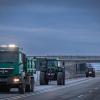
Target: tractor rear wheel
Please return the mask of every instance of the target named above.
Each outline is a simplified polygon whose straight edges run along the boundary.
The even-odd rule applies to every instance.
[[[40,85],[46,85],[46,81],[45,72],[40,72]]]
[[[65,85],[65,80],[64,73],[62,72],[58,72],[57,77],[57,85]]]

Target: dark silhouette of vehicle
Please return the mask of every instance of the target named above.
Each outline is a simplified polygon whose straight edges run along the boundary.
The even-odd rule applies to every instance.
[[[85,75],[86,73],[86,77],[95,77],[95,69],[92,67],[88,67],[86,70]]]
[[[59,60],[57,59],[43,58],[37,58],[38,62],[39,62],[40,70],[40,85],[48,85],[49,81],[57,81],[57,85],[65,85],[65,68],[64,67],[59,65]]]

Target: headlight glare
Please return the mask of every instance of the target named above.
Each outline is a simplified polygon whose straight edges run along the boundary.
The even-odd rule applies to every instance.
[[[18,78],[14,78],[13,81],[15,82],[19,82],[21,80]]]

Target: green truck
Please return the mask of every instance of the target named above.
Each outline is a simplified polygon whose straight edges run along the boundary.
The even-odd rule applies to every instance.
[[[36,60],[38,67],[39,65],[40,71],[40,85],[48,85],[49,81],[57,81],[57,85],[65,85],[65,68],[62,66],[60,66],[60,62],[58,58],[35,58],[38,60]]]
[[[0,46],[0,90],[2,90],[8,92],[9,92],[11,88],[18,88],[19,93],[24,94],[26,92],[33,92],[34,90],[34,63],[33,59],[26,56],[23,52],[23,50],[18,47],[14,45],[2,45],[4,46]]]

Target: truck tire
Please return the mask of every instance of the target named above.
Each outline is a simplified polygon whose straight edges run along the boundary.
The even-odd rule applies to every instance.
[[[34,77],[32,77],[31,80],[31,90],[29,91],[34,92]]]
[[[65,78],[63,72],[58,72],[57,77],[57,85],[65,85]]]
[[[4,86],[0,87],[0,92],[10,92],[10,88],[7,86]]]
[[[46,78],[46,84],[47,86],[49,82]]]
[[[65,85],[65,78],[64,76],[63,83],[62,85]]]
[[[25,92],[30,92],[31,90],[31,86],[30,85],[26,85],[25,90]]]
[[[92,77],[95,77],[95,74],[93,74]]]
[[[46,81],[45,72],[40,72],[40,85],[46,85]]]
[[[10,92],[10,89],[8,85],[6,88],[5,86],[5,92]]]
[[[86,75],[86,78],[89,77],[87,73]]]
[[[3,89],[0,85],[0,92],[4,91],[3,90]]]
[[[19,88],[19,93],[22,94],[26,93],[25,92],[25,85],[24,84],[20,84],[18,90]]]

